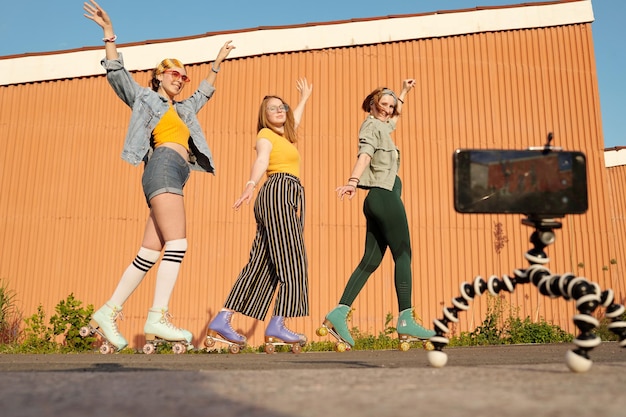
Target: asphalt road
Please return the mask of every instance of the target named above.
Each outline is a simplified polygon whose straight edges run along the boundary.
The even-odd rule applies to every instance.
[[[446,367],[431,368],[424,350],[327,352],[320,353],[230,354],[134,354],[0,355],[0,415],[4,417],[39,416],[151,416],[253,416],[339,416],[343,417],[392,416],[515,416],[626,417],[626,349],[611,341],[589,352],[594,363],[587,373],[572,373],[565,364],[564,356],[573,346],[569,344],[501,346],[444,349],[449,359]]]

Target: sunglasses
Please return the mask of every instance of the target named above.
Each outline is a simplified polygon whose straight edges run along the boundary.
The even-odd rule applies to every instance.
[[[169,69],[164,71],[164,73],[170,74],[174,79],[175,80],[182,79],[182,81],[186,83],[190,82],[190,78],[186,75],[180,73],[179,71]]]
[[[287,112],[289,108],[288,105],[284,104],[283,105],[267,107],[268,112],[273,113],[283,112]]]

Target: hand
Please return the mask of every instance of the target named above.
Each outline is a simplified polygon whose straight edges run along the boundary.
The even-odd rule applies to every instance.
[[[235,46],[231,44],[232,40],[229,40],[223,45],[218,54],[217,57],[214,62],[218,68],[219,66],[224,59],[230,54],[231,50],[236,48]]]
[[[416,83],[415,79],[405,79],[403,82],[403,90],[407,92],[416,85]]]
[[[241,196],[236,201],[233,205],[232,207],[236,210],[238,210],[244,202],[248,205],[250,202],[254,193],[254,187],[251,185],[247,185]]]
[[[300,94],[301,98],[301,100],[305,100],[308,99],[312,92],[313,85],[308,83],[307,79],[305,77],[299,78],[296,83],[296,87]]]
[[[343,200],[344,196],[347,195],[348,199],[352,199],[356,194],[356,187],[355,187],[351,185],[344,185],[337,188],[336,190],[339,200]]]
[[[83,8],[87,13],[84,14],[85,17],[93,21],[97,24],[104,29],[112,27],[112,21],[108,15],[94,0],[90,0],[92,4],[85,2]]]

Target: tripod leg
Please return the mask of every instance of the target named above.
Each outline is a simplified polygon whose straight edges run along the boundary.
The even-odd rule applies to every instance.
[[[612,320],[608,328],[620,338],[620,346],[626,347],[626,322],[620,319],[626,310],[624,306],[615,302],[612,289],[601,292],[600,286],[582,277],[577,277],[570,273],[562,275],[550,275],[546,271],[530,266],[528,275],[530,280],[539,290],[544,295],[555,297],[560,296],[567,300],[574,300],[579,313],[573,317],[574,323],[580,332],[573,341],[577,348],[566,353],[566,363],[571,371],[580,373],[588,371],[592,364],[589,354],[591,350],[600,345],[601,339],[593,333],[600,323],[592,314],[600,306],[606,308],[606,317]]]
[[[626,347],[626,322],[620,319],[626,311],[625,306],[614,302],[614,293],[612,289],[609,289],[601,293],[601,305],[606,308],[605,316],[611,320],[611,322],[608,326],[608,329],[618,336],[620,341],[619,343],[621,347]]]
[[[433,320],[436,335],[429,340],[435,348],[427,353],[427,357],[431,366],[438,368],[445,366],[447,363],[447,355],[443,352],[443,348],[449,344],[449,339],[443,336],[450,331],[447,325],[451,322],[455,323],[459,322],[458,313],[469,309],[469,302],[486,291],[493,295],[497,295],[500,291],[507,291],[512,293],[518,283],[524,283],[528,282],[523,275],[523,271],[517,270],[515,278],[511,278],[505,275],[501,280],[492,275],[486,282],[482,277],[477,276],[472,284],[465,282],[460,285],[460,296],[452,299],[452,307],[443,307],[443,318]]]

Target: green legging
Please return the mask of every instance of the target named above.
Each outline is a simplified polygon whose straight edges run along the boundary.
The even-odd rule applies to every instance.
[[[363,209],[367,222],[365,246],[365,252],[360,262],[352,274],[341,297],[340,304],[351,306],[370,276],[379,267],[388,246],[392,253],[395,267],[394,272],[396,293],[400,312],[412,306],[412,296],[411,245],[406,212],[401,197],[402,182],[397,176],[392,191],[379,188],[371,188],[365,200]]]

